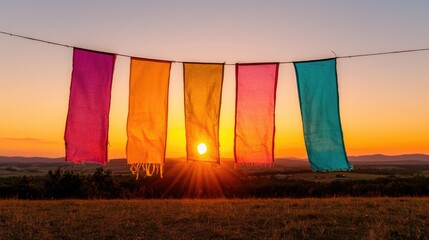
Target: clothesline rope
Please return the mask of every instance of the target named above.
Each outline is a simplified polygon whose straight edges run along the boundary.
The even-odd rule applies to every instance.
[[[335,56],[336,59],[351,58],[366,57],[384,55],[407,53],[426,51],[429,51],[429,48],[419,48],[415,49],[411,49],[401,50],[382,52],[369,53],[349,55],[339,56]],[[3,31],[0,31],[0,34],[8,35],[12,37],[22,38],[27,40],[40,42],[53,45],[69,48],[80,48],[80,47],[46,40],[41,39],[17,34]],[[111,53],[118,56],[127,57],[139,57],[126,54],[120,53]],[[183,63],[187,61],[168,60],[160,59],[156,59],[175,63]],[[291,64],[297,61],[281,61],[275,63],[284,64]],[[225,65],[234,65],[237,63],[225,63]],[[102,52],[94,49],[85,49],[88,50]],[[331,51],[332,52],[336,55],[335,52]],[[139,58],[145,58],[144,56]],[[315,59],[310,59],[313,60]]]

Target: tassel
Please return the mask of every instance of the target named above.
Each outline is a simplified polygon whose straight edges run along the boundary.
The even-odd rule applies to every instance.
[[[130,165],[130,170],[132,173],[132,174],[136,175],[136,180],[138,180],[140,174],[138,173],[142,172],[144,173],[144,177],[150,177],[156,174],[160,174],[160,177],[163,178],[164,169],[164,165],[163,165],[156,163],[136,163]]]
[[[234,169],[236,169],[240,166],[249,167],[273,167],[274,164],[272,163],[246,163],[242,162],[240,163],[235,163],[234,165]]]

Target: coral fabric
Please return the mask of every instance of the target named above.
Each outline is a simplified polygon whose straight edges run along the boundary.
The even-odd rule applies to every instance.
[[[133,173],[137,174],[141,168],[148,176],[152,175],[151,170],[160,170],[162,176],[163,169],[165,161],[165,157],[167,130],[168,98],[169,79],[171,63],[170,62],[132,58],[130,68],[129,108],[127,127],[127,134],[128,138],[127,145],[127,160],[132,166]]]
[[[224,65],[220,64],[190,63],[184,63],[184,86],[185,108],[186,145],[187,153],[187,159],[191,160],[211,162],[215,162],[219,163],[219,128],[220,108],[222,88]],[[207,148],[206,154],[199,154],[198,147],[203,142]]]
[[[236,64],[236,108],[235,131],[235,143],[234,148],[235,158],[235,162],[240,165],[261,166],[271,166],[274,160],[275,107],[277,82],[278,76],[278,63],[273,63],[269,64]]]
[[[321,60],[294,63],[296,73],[304,132],[305,143],[310,164],[313,171],[331,171],[348,170],[352,169],[352,165],[348,161],[344,145],[339,110],[339,103],[336,64],[336,59]]]
[[[66,161],[78,163],[93,162],[104,164],[107,162],[108,128],[109,122],[109,116],[111,93],[111,88],[116,55],[91,51],[75,48],[73,54],[73,66],[70,91],[69,106],[67,118],[65,134],[66,154]]]

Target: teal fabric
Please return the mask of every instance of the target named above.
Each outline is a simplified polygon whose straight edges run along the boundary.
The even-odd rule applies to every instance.
[[[323,60],[300,62],[294,62],[297,81],[305,141],[307,153],[311,167],[313,171],[340,171],[351,170],[352,166],[348,161],[344,145],[343,136],[339,112],[339,103],[336,64],[336,59],[327,59]]]

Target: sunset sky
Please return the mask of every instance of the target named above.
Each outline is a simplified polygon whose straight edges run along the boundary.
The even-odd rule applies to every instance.
[[[0,2],[0,30],[80,47],[147,58],[197,62],[266,62],[312,60],[338,56],[429,47],[429,1],[370,0],[358,1],[246,1],[116,1],[112,0],[84,1],[30,1],[13,0]],[[340,106],[347,155],[382,154],[429,153],[429,51],[347,59],[338,59]],[[65,153],[63,137],[67,112],[72,62],[72,49],[0,35],[0,156],[33,156],[62,157]],[[280,64],[276,111],[275,157],[306,157],[295,75],[292,64]],[[117,57],[112,91],[109,138],[109,158],[125,158],[126,122],[128,109],[129,57]],[[182,157],[186,155],[185,142],[182,63],[173,63],[170,81],[167,157]],[[235,93],[235,79],[234,66],[226,65],[221,110],[220,130],[221,158],[231,158],[233,151]]]

